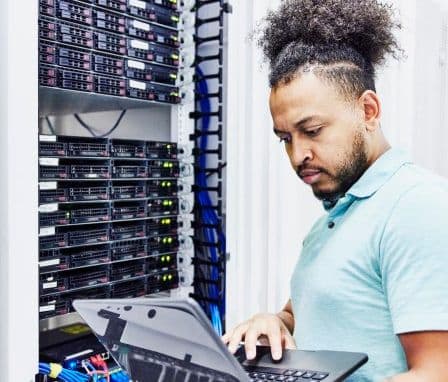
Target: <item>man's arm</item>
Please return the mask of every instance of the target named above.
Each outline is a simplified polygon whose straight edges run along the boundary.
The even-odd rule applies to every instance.
[[[383,232],[380,249],[380,268],[383,286],[391,315],[394,332],[398,335],[407,359],[409,372],[394,376],[388,376],[392,382],[408,382],[415,381],[430,382],[435,381],[439,382],[448,381],[448,293],[446,271],[448,267],[448,237],[446,227],[446,217],[448,213],[448,189],[445,183],[430,182],[430,184],[422,183],[417,185],[402,196],[391,214]]]
[[[448,380],[448,331],[430,331],[426,332],[418,332],[414,333],[400,334],[399,337],[407,359],[409,370],[408,372],[394,376],[386,380],[388,382],[440,382]]]

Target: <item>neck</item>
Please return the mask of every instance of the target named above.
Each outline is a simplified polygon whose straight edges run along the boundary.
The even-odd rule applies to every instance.
[[[381,138],[378,144],[374,147],[369,156],[368,163],[369,167],[380,157],[392,147],[384,137],[381,137]]]

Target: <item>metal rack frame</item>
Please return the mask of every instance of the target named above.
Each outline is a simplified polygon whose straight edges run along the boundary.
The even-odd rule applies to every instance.
[[[225,238],[219,238],[215,243],[204,240],[201,234],[201,230],[209,228],[224,232],[223,185],[223,170],[226,164],[223,149],[223,139],[225,127],[223,113],[223,95],[224,79],[223,73],[225,22],[225,14],[232,11],[230,4],[223,0],[198,0],[196,6],[196,18],[195,33],[196,54],[195,65],[217,62],[216,71],[204,73],[201,78],[196,72],[195,82],[206,81],[214,81],[218,88],[205,94],[195,93],[195,111],[189,114],[195,122],[195,132],[189,137],[194,143],[193,155],[195,159],[194,164],[196,175],[203,172],[207,178],[207,186],[195,185],[193,190],[195,194],[194,221],[195,234],[193,238],[195,246],[195,257],[193,261],[195,269],[195,274],[193,283],[194,291],[190,296],[196,299],[207,313],[207,304],[212,303],[218,306],[223,330],[225,330],[226,262]],[[218,224],[209,224],[202,220],[202,211],[213,209],[219,220]],[[218,254],[218,260],[214,262],[204,258],[204,252],[211,247],[215,248]],[[213,299],[201,292],[210,285],[218,287],[218,298]],[[215,138],[212,147],[200,148],[200,140],[205,135]],[[199,195],[202,191],[211,194],[212,205],[204,205],[200,203]],[[220,7],[217,14],[205,16],[201,15],[201,9],[208,6]],[[217,271],[218,277],[203,277],[199,268],[205,266],[212,270]],[[200,108],[200,101],[205,98],[211,100],[212,110],[205,112]],[[203,47],[209,44],[217,45],[217,53],[208,54],[203,52]],[[204,117],[209,117],[211,121],[208,131],[203,131],[201,124]],[[205,37],[201,36],[200,28],[205,26],[208,30],[215,29]],[[205,159],[208,168],[202,168],[200,164],[201,158]]]

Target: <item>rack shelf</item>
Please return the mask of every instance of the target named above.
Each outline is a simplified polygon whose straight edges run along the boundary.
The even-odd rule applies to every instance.
[[[39,86],[39,117],[44,117],[50,115],[64,115],[78,113],[84,113],[130,109],[162,109],[169,113],[174,105],[151,101],[141,100],[124,97],[97,94],[43,86]]]

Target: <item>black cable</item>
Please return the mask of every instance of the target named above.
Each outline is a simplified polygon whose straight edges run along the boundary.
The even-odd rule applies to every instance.
[[[227,164],[227,162],[223,162],[222,164],[219,164],[216,170],[217,171],[210,172],[206,172],[206,178],[208,178],[213,175],[225,168],[226,168]]]
[[[48,127],[52,135],[56,135],[56,133],[54,127],[51,122],[48,116],[46,116],[45,119],[48,125]]]
[[[92,127],[91,127],[82,120],[78,114],[74,114],[74,116],[79,123],[87,130],[89,131],[92,136],[99,138],[103,138],[109,136],[113,131],[117,129],[121,122],[121,121],[126,113],[126,109],[121,112],[121,113],[117,120],[113,126],[109,131],[105,133],[100,135],[96,134]]]

